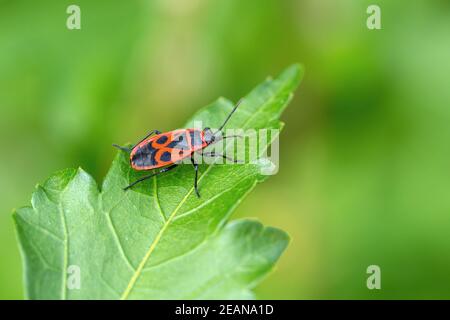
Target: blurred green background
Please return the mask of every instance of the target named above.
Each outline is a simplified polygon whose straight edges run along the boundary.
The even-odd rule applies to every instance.
[[[1,0],[0,11],[0,295],[2,299],[22,298],[21,264],[11,217],[11,209],[28,204],[35,184],[61,168],[81,166],[101,182],[115,153],[110,143],[134,142],[151,129],[169,130],[178,127],[196,110],[222,95],[235,101],[269,75],[275,75],[291,63],[302,62],[307,73],[291,105],[283,116],[286,126],[281,137],[280,172],[255,190],[239,208],[236,216],[251,216],[288,231],[293,239],[277,268],[256,290],[258,297],[270,299],[355,298],[450,298],[450,5],[449,1],[251,0],[58,1]],[[382,30],[368,30],[366,24],[368,4],[379,4],[382,11]],[[68,30],[66,9],[70,3],[81,6],[81,30]],[[373,264],[381,266],[381,290],[368,290],[366,268]]]

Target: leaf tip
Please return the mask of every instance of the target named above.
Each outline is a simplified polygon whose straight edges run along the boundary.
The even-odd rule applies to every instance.
[[[76,169],[72,168],[67,168],[62,170],[61,170],[54,173],[48,178],[46,179],[42,185],[38,183],[37,185],[36,183],[36,190],[39,190],[39,188],[48,189],[57,189],[55,190],[63,189],[72,179],[75,175],[76,173]]]
[[[268,176],[276,174],[278,171],[278,165],[276,164],[268,158],[266,157],[261,157],[252,162],[251,163],[251,164],[256,166],[258,171],[258,181],[260,181],[265,180]]]
[[[76,170],[78,175],[79,174],[87,174],[85,170],[80,166],[80,168],[79,166]]]
[[[293,86],[296,87],[301,81],[303,77],[304,73],[304,69],[303,65],[299,63],[295,63],[285,69],[280,76],[281,79],[291,80],[293,82]]]
[[[87,179],[91,180],[92,178],[90,174],[85,171],[82,167],[78,167],[76,170],[76,175],[75,173],[74,178],[77,177],[81,177],[83,179]]]
[[[267,251],[273,263],[275,263],[288,246],[290,242],[290,237],[287,232],[275,227],[267,226],[261,223],[258,219],[252,218],[246,218],[244,219],[234,220],[228,224],[228,228],[233,229],[237,231],[241,234],[245,234],[246,236],[253,235],[253,238],[255,241],[259,241],[264,244],[262,248]]]
[[[275,227],[269,226],[265,226],[265,232],[269,233],[267,234],[272,234],[277,237],[278,240],[282,243],[284,243],[284,247],[287,247],[291,241],[291,238],[289,234],[285,231],[281,229]]]
[[[75,179],[82,182],[85,186],[89,186],[94,188],[97,189],[97,184],[92,176],[82,168],[80,167],[78,167],[74,176],[74,181]]]

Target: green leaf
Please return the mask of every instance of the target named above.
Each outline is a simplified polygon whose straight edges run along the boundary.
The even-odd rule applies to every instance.
[[[14,215],[23,259],[27,297],[33,299],[211,299],[235,299],[252,297],[251,289],[271,270],[288,243],[288,236],[281,230],[262,226],[258,221],[240,220],[228,223],[230,214],[255,185],[266,178],[260,172],[263,162],[250,163],[241,165],[201,165],[199,175],[200,199],[196,197],[193,187],[193,168],[184,164],[169,172],[141,183],[131,190],[124,192],[122,188],[144,174],[131,170],[126,152],[119,152],[107,175],[100,192],[93,178],[81,169],[67,169],[53,175],[42,186],[38,186],[32,197],[32,206],[19,209]],[[265,81],[247,96],[226,127],[232,128],[280,128],[279,116],[290,100],[302,74],[301,67],[294,65],[281,74],[277,79]],[[234,104],[221,98],[214,103],[199,111],[186,126],[191,126],[194,120],[202,120],[211,127],[218,127]],[[80,275],[79,288],[76,281],[77,271]]]

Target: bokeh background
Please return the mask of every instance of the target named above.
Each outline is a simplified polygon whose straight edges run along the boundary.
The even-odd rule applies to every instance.
[[[13,208],[28,204],[35,185],[60,168],[81,166],[101,182],[115,153],[110,143],[134,142],[151,129],[169,130],[178,127],[196,110],[222,95],[235,101],[269,75],[275,75],[291,63],[300,62],[305,66],[306,75],[292,103],[283,116],[286,126],[281,137],[280,172],[257,188],[238,209],[235,217],[257,217],[265,223],[287,230],[293,239],[274,272],[256,290],[259,298],[291,299],[356,298],[450,298],[450,5],[449,1],[313,0],[187,0],[119,1],[115,0],[37,1],[1,0],[0,9],[0,299],[23,298],[21,264],[11,217]],[[370,291],[366,286],[366,268],[373,264],[380,265],[382,274],[382,289]],[[382,9],[382,30],[368,30],[366,8],[377,3]],[[71,3],[81,6],[81,30],[68,31],[66,9]]]

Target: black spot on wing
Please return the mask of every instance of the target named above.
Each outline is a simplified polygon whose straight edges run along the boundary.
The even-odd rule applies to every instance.
[[[146,151],[148,154],[152,154],[155,153],[157,149],[154,148],[151,142],[147,144],[146,147]]]
[[[166,151],[161,155],[160,160],[164,162],[168,162],[171,161],[171,153],[167,151]]]
[[[185,133],[181,133],[183,134],[179,134],[173,137],[173,141],[170,142],[167,146],[167,147],[171,148],[182,149],[186,150],[189,149],[188,144],[187,146],[187,141]]]
[[[163,135],[160,137],[155,141],[159,144],[163,144],[167,142],[166,141],[168,140],[168,137],[165,135]]]
[[[172,148],[177,148],[179,143],[179,141],[173,140],[175,141],[171,141],[167,146],[167,147]]]
[[[147,149],[148,149],[149,157],[149,165],[153,166],[157,164],[155,157],[157,151],[158,150],[153,147],[152,143],[149,143]]]

